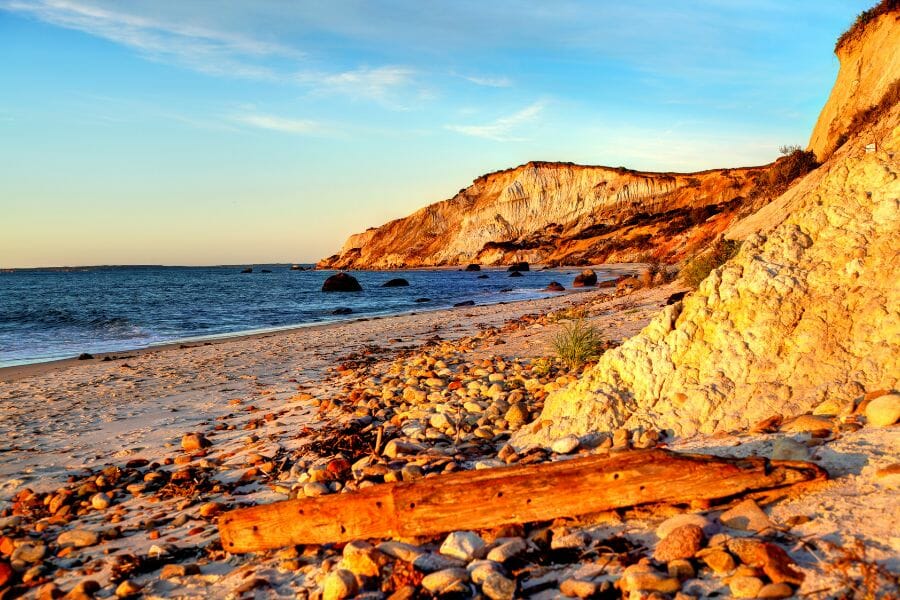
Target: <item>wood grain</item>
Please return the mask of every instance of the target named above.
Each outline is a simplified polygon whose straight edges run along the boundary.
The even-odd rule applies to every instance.
[[[764,458],[730,459],[653,449],[579,458],[543,464],[460,472],[411,482],[376,485],[357,492],[293,500],[230,511],[219,518],[219,529],[224,550],[234,553],[251,552],[291,545],[334,543],[362,539],[432,535],[454,530],[487,528],[507,524],[548,520],[650,503],[676,504],[727,498],[750,491],[776,488],[827,477],[822,469],[810,463],[771,462]]]

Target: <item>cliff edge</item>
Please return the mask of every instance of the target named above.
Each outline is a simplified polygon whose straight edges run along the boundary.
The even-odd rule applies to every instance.
[[[854,25],[841,37],[834,50],[840,62],[840,69],[834,86],[813,130],[808,148],[814,152],[819,162],[827,159],[852,132],[854,120],[863,118],[866,111],[882,103],[893,104],[900,94],[900,4],[897,0],[883,0],[879,5],[861,14]]]

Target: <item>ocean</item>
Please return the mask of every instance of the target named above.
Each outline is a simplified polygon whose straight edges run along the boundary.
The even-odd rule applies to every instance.
[[[352,271],[363,287],[363,292],[327,293],[321,291],[323,281],[335,271],[292,271],[289,265],[254,265],[252,273],[241,273],[242,266],[192,267],[96,267],[61,269],[25,269],[0,272],[0,367],[75,357],[83,353],[118,352],[180,341],[191,341],[337,321],[439,309],[470,300],[480,305],[524,300],[549,296],[543,289],[553,280],[569,288],[578,269],[560,269],[524,272],[521,278],[511,278],[505,269],[486,268],[479,273],[454,270]],[[382,287],[383,282],[400,277],[409,280],[409,287]],[[599,280],[612,278],[611,274],[598,270]],[[333,314],[339,309],[351,309],[351,314]]]

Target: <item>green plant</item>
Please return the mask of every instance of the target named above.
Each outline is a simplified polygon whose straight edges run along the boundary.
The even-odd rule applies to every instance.
[[[595,327],[582,319],[577,319],[564,325],[553,341],[553,347],[559,359],[569,368],[573,370],[581,367],[587,362],[597,358],[602,351],[603,347],[601,335]]]
[[[868,23],[881,15],[898,10],[900,10],[900,0],[882,0],[879,4],[867,10],[861,12],[849,29],[842,34],[836,42],[835,49],[837,53],[843,46],[861,35]]]
[[[695,289],[710,273],[714,269],[720,266],[737,254],[741,244],[741,241],[720,239],[716,241],[704,252],[694,257],[681,269],[679,275],[684,284]]]
[[[814,153],[810,151],[804,151],[798,146],[783,146],[779,149],[783,156],[770,165],[766,174],[766,183],[770,189],[772,196],[779,195],[796,179],[815,169],[818,165]]]

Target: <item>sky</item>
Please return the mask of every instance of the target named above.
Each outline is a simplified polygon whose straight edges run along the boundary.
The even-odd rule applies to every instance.
[[[859,12],[875,2],[843,0],[551,1],[275,0],[0,0],[0,268],[110,264],[240,264],[314,261],[338,251],[347,236],[450,197],[481,174],[537,160],[620,166],[644,170],[687,171],[768,163],[776,158],[781,144],[805,144],[838,71],[832,45]]]

